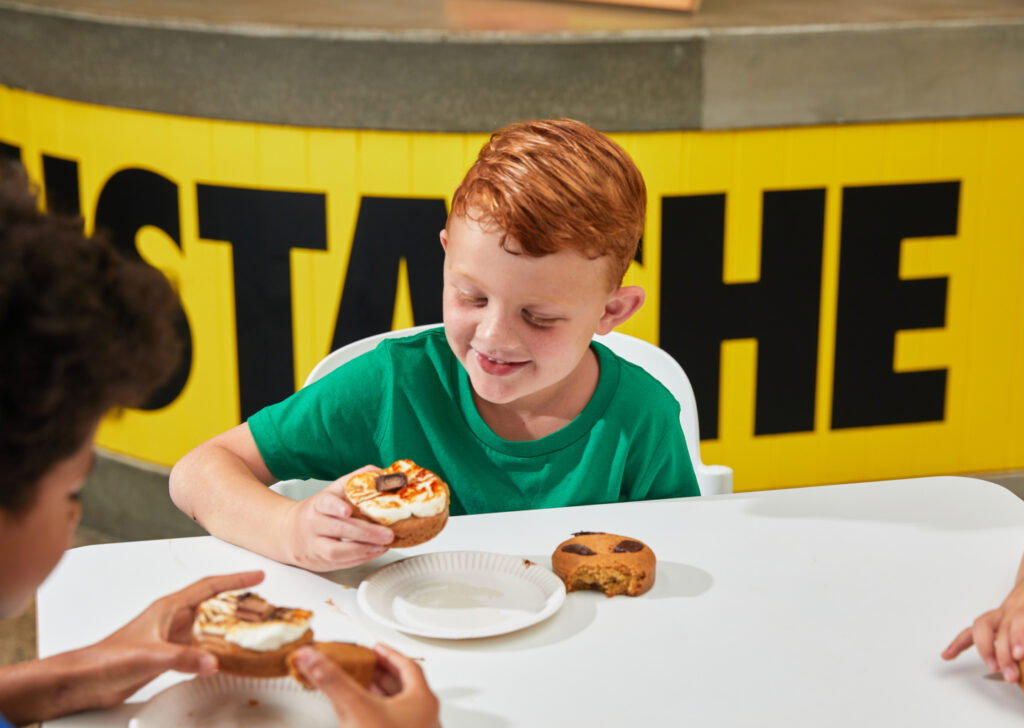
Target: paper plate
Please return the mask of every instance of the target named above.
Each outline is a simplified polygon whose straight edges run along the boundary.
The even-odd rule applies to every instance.
[[[337,728],[337,719],[330,704],[322,693],[305,689],[291,678],[260,679],[218,674],[208,677],[200,677],[176,684],[154,696],[136,713],[129,723],[129,728],[198,728],[202,727],[291,728]]]
[[[492,636],[515,631],[535,624],[554,614],[564,602],[566,592],[563,582],[549,570],[520,557],[476,551],[454,551],[427,554],[402,560],[378,570],[362,581],[357,594],[357,602],[364,612],[379,623],[406,633],[433,638],[460,639]]]

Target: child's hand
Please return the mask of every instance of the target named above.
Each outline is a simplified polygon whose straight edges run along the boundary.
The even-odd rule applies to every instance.
[[[375,648],[378,661],[373,683],[368,692],[331,661],[312,648],[303,648],[295,654],[297,666],[308,680],[327,695],[336,711],[340,728],[439,728],[439,702],[427,684],[422,671],[416,663],[387,646],[379,644]]]
[[[287,549],[292,564],[315,571],[327,571],[359,565],[369,561],[385,552],[394,535],[389,528],[351,517],[352,507],[343,497],[344,484],[354,475],[379,468],[365,466],[336,480],[317,494],[297,502],[287,515]]]
[[[217,670],[217,660],[213,655],[191,644],[191,626],[199,603],[223,591],[251,587],[263,580],[263,572],[255,571],[208,577],[154,602],[129,623],[101,641],[89,646],[43,659],[0,667],[0,709],[17,725],[46,721],[71,713],[87,710],[110,708],[120,704],[144,685],[169,670],[207,676]]]
[[[951,660],[973,644],[977,647],[980,656],[992,672],[1002,672],[1005,682],[1017,682],[1020,678],[1018,662],[1024,658],[1024,582],[1017,585],[1004,601],[1001,606],[978,617],[971,626],[963,630],[941,654],[944,659]]]

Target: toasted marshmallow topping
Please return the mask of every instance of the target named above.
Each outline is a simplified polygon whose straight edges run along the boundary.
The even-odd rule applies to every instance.
[[[384,525],[389,525],[412,516],[427,517],[436,515],[444,511],[447,506],[447,491],[444,484],[436,474],[415,464],[410,460],[399,460],[384,470],[360,474],[350,479],[345,487],[346,498],[358,508],[363,514]],[[379,492],[377,480],[378,476],[401,472],[407,477],[407,484],[395,492]]]
[[[205,635],[221,636],[227,641],[246,649],[257,651],[272,651],[301,637],[309,628],[309,623],[312,613],[306,610],[278,607],[272,608],[252,592],[240,590],[220,594],[203,602],[198,606],[192,632],[198,637]]]

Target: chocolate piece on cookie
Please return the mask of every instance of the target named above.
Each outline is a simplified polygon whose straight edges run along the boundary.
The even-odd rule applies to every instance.
[[[399,472],[397,473],[383,473],[377,476],[376,483],[377,490],[383,493],[397,491],[404,487],[408,484],[408,479],[404,473]]]
[[[579,543],[568,543],[559,550],[565,553],[571,553],[584,556],[594,555],[594,553],[591,549],[584,545]]]

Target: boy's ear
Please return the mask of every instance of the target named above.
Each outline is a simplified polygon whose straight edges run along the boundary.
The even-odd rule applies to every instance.
[[[447,232],[445,228],[442,228],[439,234],[441,244],[443,249],[446,251],[448,242],[447,236]]]
[[[609,333],[616,327],[630,318],[643,305],[645,298],[645,290],[639,286],[624,286],[618,288],[611,296],[606,304],[604,314],[598,322],[596,333],[603,335]]]

